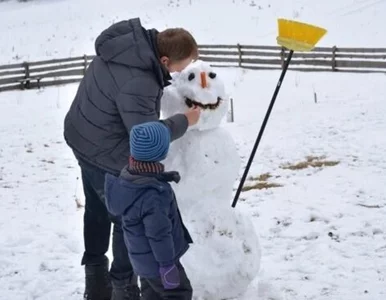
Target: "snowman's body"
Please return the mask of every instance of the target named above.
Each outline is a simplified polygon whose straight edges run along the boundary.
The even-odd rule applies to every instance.
[[[252,223],[248,218],[230,206],[234,184],[237,178],[240,166],[240,161],[233,138],[220,124],[228,109],[228,100],[224,92],[224,85],[209,66],[201,61],[197,61],[173,78],[172,85],[166,88],[162,101],[162,115],[167,117],[179,112],[185,112],[190,105],[199,105],[203,107],[199,123],[195,126],[190,128],[183,137],[175,141],[171,145],[168,157],[164,162],[167,170],[177,170],[181,176],[181,181],[173,186],[184,221],[193,238],[194,243],[182,259],[193,287],[195,297],[214,300],[229,299],[242,295],[250,283],[258,274],[260,263],[260,251],[259,242]]]

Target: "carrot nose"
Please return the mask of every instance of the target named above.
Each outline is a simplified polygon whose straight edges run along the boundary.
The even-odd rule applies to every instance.
[[[202,88],[206,88],[207,87],[206,72],[202,72],[200,73],[201,77],[201,84]]]

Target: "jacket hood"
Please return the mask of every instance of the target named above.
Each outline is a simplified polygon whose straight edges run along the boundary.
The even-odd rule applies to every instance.
[[[114,24],[101,33],[96,40],[95,45],[96,53],[105,61],[143,69],[149,69],[160,68],[160,64],[156,55],[156,50],[151,39],[151,36],[148,31],[143,28],[139,18],[135,18]]]

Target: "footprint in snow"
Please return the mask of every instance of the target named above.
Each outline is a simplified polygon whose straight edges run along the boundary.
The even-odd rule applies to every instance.
[[[30,245],[34,240],[33,238],[27,237],[8,237],[8,240],[7,238],[5,239],[6,241],[3,245],[3,247],[10,248],[15,248],[24,247]]]

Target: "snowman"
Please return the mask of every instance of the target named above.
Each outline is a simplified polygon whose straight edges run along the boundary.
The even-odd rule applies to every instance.
[[[181,260],[191,281],[196,299],[218,300],[223,299],[233,299],[244,294],[248,286],[257,276],[260,266],[260,250],[259,241],[252,223],[248,217],[231,207],[230,203],[232,199],[233,187],[238,175],[240,167],[240,160],[234,140],[226,129],[221,127],[221,123],[228,111],[229,100],[225,92],[224,84],[214,70],[204,62],[199,60],[194,62],[180,73],[173,74],[172,84],[165,89],[161,104],[163,117],[168,117],[177,113],[185,112],[189,107],[199,106],[202,110],[199,122],[195,125],[189,128],[185,135],[171,144],[168,158],[163,162],[167,170],[177,170],[181,176],[181,181],[173,186],[183,219],[192,236],[194,242],[189,250]]]

